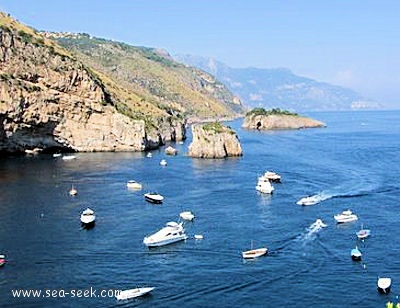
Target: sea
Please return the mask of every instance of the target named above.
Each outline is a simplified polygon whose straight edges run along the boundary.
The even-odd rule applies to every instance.
[[[6,254],[7,262],[0,270],[0,307],[321,307],[386,307],[387,302],[400,303],[400,183],[400,111],[359,111],[354,112],[314,112],[306,115],[326,123],[325,128],[273,131],[251,131],[241,129],[242,119],[226,123],[236,131],[243,150],[243,157],[222,159],[195,159],[187,155],[191,137],[189,129],[186,142],[170,144],[178,150],[177,156],[167,156],[162,148],[151,152],[152,158],[143,153],[76,153],[76,159],[68,160],[48,155],[0,157],[0,254]],[[170,221],[179,221],[179,212],[190,210],[196,215],[193,221],[184,223],[188,240],[151,250],[142,243],[144,237],[157,231]],[[275,189],[272,195],[261,194],[255,190],[257,178],[268,170],[281,174],[282,182],[273,184]],[[155,287],[147,296],[117,302],[114,291],[130,289],[138,287]],[[96,225],[90,229],[82,228],[79,214],[88,207],[96,212]],[[266,246],[269,251],[266,256],[246,261],[241,258],[241,251]],[[333,216],[349,208],[359,219],[353,223],[337,224]],[[392,285],[390,294],[380,294],[377,290],[377,277],[391,277]],[[164,203],[156,205],[146,202],[143,194],[154,190],[164,196]],[[310,206],[296,205],[298,199],[309,195],[319,195],[320,202]],[[356,232],[363,227],[371,230],[371,236],[363,241],[357,239]],[[127,189],[126,182],[134,179],[144,185],[141,191]],[[362,253],[362,260],[357,262],[351,259],[350,251],[357,246]],[[315,228],[313,223],[319,218],[328,226]],[[77,196],[70,196],[68,192],[72,185],[78,190]],[[167,166],[159,166],[160,159],[167,159]],[[195,239],[195,235],[203,235],[203,240]]]

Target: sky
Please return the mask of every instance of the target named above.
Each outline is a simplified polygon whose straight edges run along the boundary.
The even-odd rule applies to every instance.
[[[21,22],[38,30],[65,32],[83,32],[94,36],[123,42],[137,46],[164,48],[171,54],[188,54],[213,58],[235,68],[251,67],[264,68],[288,68],[296,74],[325,82],[350,88],[364,96],[391,108],[400,108],[400,0],[189,0],[17,0],[0,0],[0,10],[9,14]]]

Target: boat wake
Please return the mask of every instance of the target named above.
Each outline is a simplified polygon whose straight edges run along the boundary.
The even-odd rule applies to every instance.
[[[325,200],[327,200],[335,196],[333,195],[325,192],[321,192],[314,195],[308,196],[303,198],[298,201],[297,202],[298,205],[312,205],[317,204]]]
[[[297,239],[304,242],[305,243],[314,239],[315,239],[317,233],[321,231],[324,228],[328,226],[320,219],[316,219],[316,221],[311,224],[308,228],[306,228],[305,232],[298,237]]]

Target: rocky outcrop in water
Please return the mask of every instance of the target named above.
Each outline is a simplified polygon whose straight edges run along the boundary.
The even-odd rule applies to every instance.
[[[256,115],[252,114],[246,116],[242,125],[243,128],[247,129],[270,130],[298,129],[309,128],[321,127],[325,127],[327,125],[322,122],[316,120],[301,116],[295,115]]]
[[[235,156],[242,156],[242,150],[240,142],[236,133],[230,128],[219,123],[207,123],[205,124],[196,124],[192,125],[192,130],[193,138],[192,142],[189,146],[189,156],[200,158],[223,158]]]

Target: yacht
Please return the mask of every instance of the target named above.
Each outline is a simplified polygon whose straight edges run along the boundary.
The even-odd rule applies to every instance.
[[[357,215],[353,214],[351,210],[346,210],[341,213],[336,215],[334,215],[334,219],[335,219],[337,223],[344,223],[356,221],[358,219]]]
[[[183,223],[177,223],[172,221],[167,223],[165,227],[155,233],[144,238],[143,243],[148,247],[155,247],[167,245],[176,242],[187,239],[187,235],[185,234],[185,230],[183,227]]]
[[[278,174],[272,171],[267,171],[261,176],[266,179],[267,179],[272,182],[275,182],[280,183],[281,181],[281,176]]]
[[[80,218],[82,225],[87,226],[91,226],[95,224],[95,220],[96,218],[95,213],[92,209],[88,208],[87,209],[83,211],[80,217]]]
[[[363,225],[360,230],[356,232],[357,237],[362,240],[370,236],[371,232],[369,229],[364,229]]]
[[[263,176],[258,178],[258,182],[256,186],[256,190],[262,193],[268,194],[272,194],[274,188],[269,180],[265,178]]]

